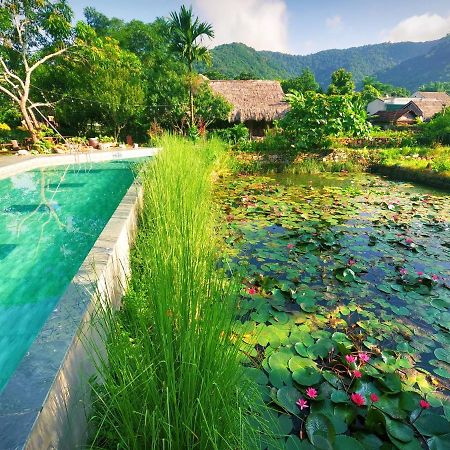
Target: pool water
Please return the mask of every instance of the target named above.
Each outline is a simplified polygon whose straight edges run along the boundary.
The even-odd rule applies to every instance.
[[[95,242],[127,191],[133,182],[136,162],[116,161],[101,163],[83,164],[30,171],[0,181],[0,391],[5,385],[25,354],[72,279],[75,275]]]

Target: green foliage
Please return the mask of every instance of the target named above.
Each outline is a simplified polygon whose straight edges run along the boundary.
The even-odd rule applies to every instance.
[[[352,73],[343,68],[341,68],[332,73],[331,78],[332,82],[328,88],[328,95],[349,95],[353,93],[355,89],[355,85]]]
[[[229,78],[226,75],[219,71],[215,70],[208,70],[204,72],[203,71],[203,75],[207,77],[208,79],[213,80],[224,80]]]
[[[343,134],[353,136],[366,136],[370,130],[370,126],[366,119],[365,105],[358,95],[327,95],[308,92],[304,93],[293,93],[287,94],[291,109],[280,124],[294,144],[299,148],[306,149],[320,149],[330,146],[330,136],[338,136]]]
[[[214,93],[207,82],[202,82],[199,88],[196,90],[194,98],[194,106],[196,113],[197,121],[202,122],[206,127],[215,122],[227,120],[232,109],[232,105],[222,96]]]
[[[419,91],[432,92],[445,92],[449,94],[450,96],[450,81],[443,81],[441,82],[430,82],[420,86]]]
[[[409,97],[412,93],[404,87],[395,86],[379,81],[373,76],[367,76],[362,80],[363,86],[363,93],[372,91],[373,93],[377,92],[380,93],[371,100],[381,96],[402,97]]]
[[[164,442],[172,449],[256,448],[252,438],[252,428],[248,422],[253,417],[244,415],[245,411],[257,411],[255,384],[245,378],[235,332],[235,286],[217,266],[214,208],[211,202],[211,172],[220,168],[217,164],[224,152],[224,146],[216,140],[194,144],[178,138],[165,138],[160,143],[165,149],[154,161],[145,164],[140,176],[144,190],[144,205],[132,262],[132,279],[121,313],[107,315],[105,329],[107,337],[107,353],[100,363],[101,382],[95,386],[93,423],[98,427],[92,443],[95,448],[159,449]]]
[[[254,80],[258,79],[258,76],[253,72],[242,72],[235,77],[233,78],[236,80]]]
[[[136,55],[121,48],[118,42],[110,37],[100,38],[91,33],[88,45],[79,47],[72,52],[71,58],[65,59],[40,72],[40,86],[52,86],[53,97],[61,97],[57,104],[56,117],[64,129],[74,134],[81,132],[87,133],[91,124],[96,122],[101,124],[103,133],[116,135],[116,140],[122,129],[126,127],[139,116],[144,107],[143,67],[140,61]]]
[[[305,92],[310,91],[319,92],[320,87],[316,80],[313,72],[308,68],[304,68],[300,76],[286,80],[282,80],[281,85],[284,92],[287,93],[291,90],[299,92]]]
[[[429,144],[434,143],[438,143],[448,145],[450,145],[450,108],[446,108],[445,110],[437,114],[433,119],[426,123],[421,124],[420,128],[421,132],[421,140],[424,142]]]
[[[230,144],[235,145],[248,142],[250,137],[248,128],[243,124],[238,124],[231,127],[222,129],[214,130],[214,135],[215,135],[224,141]]]

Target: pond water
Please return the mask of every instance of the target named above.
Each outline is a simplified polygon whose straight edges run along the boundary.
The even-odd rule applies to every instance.
[[[245,343],[251,346],[248,352],[251,361],[264,375],[256,377],[264,387],[266,401],[281,404],[286,413],[300,412],[292,399],[306,395],[297,382],[293,383],[293,365],[308,365],[307,358],[315,368],[325,364],[323,358],[332,347],[342,343],[371,354],[370,379],[351,381],[347,388],[358,389],[366,394],[380,385],[375,380],[385,372],[397,371],[402,374],[402,381],[412,392],[428,392],[430,397],[444,399],[449,392],[450,366],[450,197],[447,193],[405,183],[391,182],[374,175],[277,175],[267,178],[243,176],[226,182],[218,197],[228,220],[224,232],[226,253],[231,257],[230,271],[240,276],[244,285],[239,306],[239,315]],[[285,429],[293,429],[283,414],[279,417]],[[293,416],[294,429],[298,433],[298,420]]]
[[[0,181],[0,391],[19,363],[77,271],[133,181],[135,162],[123,161],[112,161],[107,163],[84,164],[26,172]]]

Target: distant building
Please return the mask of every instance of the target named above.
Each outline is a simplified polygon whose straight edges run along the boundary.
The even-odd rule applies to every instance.
[[[416,123],[418,119],[425,121],[432,119],[438,113],[450,105],[450,95],[440,92],[415,92],[411,98],[393,98],[377,99],[370,103],[367,108],[368,112],[374,123],[397,125],[410,125]]]
[[[279,82],[266,80],[210,80],[209,83],[214,93],[221,95],[234,107],[229,117],[229,123],[244,123],[249,129],[252,136],[263,136],[266,129],[272,125],[274,120],[281,119],[289,109],[289,105],[284,99],[285,96]]]
[[[381,111],[389,111],[387,112],[396,111],[401,109],[408,103],[413,100],[413,98],[393,97],[386,97],[382,98],[378,98],[369,103],[367,107],[367,113],[371,116],[376,114]]]

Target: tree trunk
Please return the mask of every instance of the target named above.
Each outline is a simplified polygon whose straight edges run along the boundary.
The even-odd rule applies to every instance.
[[[189,93],[190,97],[190,126],[193,127],[194,125],[194,98],[193,93],[192,82],[191,80]]]
[[[21,113],[25,123],[25,125],[31,136],[33,143],[37,143],[38,139],[36,129],[30,116],[28,109],[26,105],[27,99],[25,96],[21,98],[21,101],[19,105]]]

